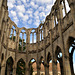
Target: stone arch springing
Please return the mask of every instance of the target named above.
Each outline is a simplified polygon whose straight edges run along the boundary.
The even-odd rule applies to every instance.
[[[58,73],[61,72],[61,75],[64,75],[63,70],[64,70],[63,67],[63,60],[62,56],[63,56],[61,49],[58,45],[56,48],[55,54],[57,61],[57,65]]]
[[[19,51],[26,51],[26,31],[23,29],[22,29],[19,35]]]
[[[13,66],[14,62],[12,57],[9,57],[6,62],[6,68],[5,75],[13,75]]]
[[[37,63],[35,59],[33,57],[29,62],[29,67],[30,75],[34,75],[37,74]]]
[[[27,75],[25,74],[26,70],[26,66],[25,68],[26,65],[23,59],[21,58],[17,63],[17,65],[16,74],[21,75]]]
[[[75,49],[75,38],[71,37],[69,37],[68,42],[68,49],[69,57],[69,61],[70,65],[71,73],[72,74],[74,75],[75,73],[74,74],[75,66],[74,68],[75,59],[74,61]]]

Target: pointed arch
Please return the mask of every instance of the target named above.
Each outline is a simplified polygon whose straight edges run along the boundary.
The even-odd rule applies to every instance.
[[[13,69],[14,61],[12,57],[9,57],[6,62],[6,68],[5,75],[10,74],[8,75],[12,74],[11,75],[13,74]]]
[[[49,63],[49,61],[50,61],[52,57],[51,58],[51,54],[52,53],[48,52],[47,57],[47,63]]]
[[[22,58],[18,60],[20,61],[17,62],[17,66],[16,73],[19,75],[25,75],[26,69],[25,65],[26,67],[26,65],[23,59]]]

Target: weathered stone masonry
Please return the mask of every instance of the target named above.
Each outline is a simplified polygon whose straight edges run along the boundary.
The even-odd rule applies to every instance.
[[[13,70],[13,75],[16,75],[17,62],[21,59],[23,59],[26,64],[26,75],[30,75],[29,72],[29,62],[33,57],[36,61],[37,65],[37,75],[40,75],[40,69],[41,57],[44,59],[45,75],[49,75],[49,61],[52,60],[52,67],[53,75],[58,75],[57,70],[57,60],[59,60],[60,64],[61,71],[61,75],[74,75],[73,64],[73,63],[70,58],[71,58],[69,53],[69,49],[72,43],[74,43],[75,45],[74,39],[75,41],[75,0],[66,0],[68,3],[71,11],[67,12],[66,8],[67,9],[65,4],[65,0],[57,0],[56,1],[53,6],[49,15],[46,17],[45,22],[40,24],[38,28],[33,28],[27,29],[23,27],[24,28],[18,28],[14,22],[8,17],[8,11],[7,0],[0,0],[0,63],[1,71],[0,75],[5,75],[6,63],[9,58],[12,58],[13,62],[13,66],[12,64]],[[19,36],[21,32],[22,34],[22,48],[20,52],[19,50]],[[23,51],[23,39],[26,39],[26,43],[25,47],[26,47],[25,51]],[[62,54],[62,58],[58,58],[58,54],[61,52]],[[11,29],[13,30],[12,35],[12,39],[10,40]],[[30,43],[30,34],[32,34],[32,43]],[[15,30],[16,34],[15,41],[13,39]],[[9,68],[8,68],[7,72],[8,74],[6,75],[10,75],[9,72],[10,72]],[[65,12],[65,16],[63,18],[63,8]],[[36,36],[36,43],[34,43],[34,37]],[[14,29],[12,28],[13,25],[16,28]],[[26,36],[26,38],[24,38],[24,33]],[[22,32],[22,30],[25,30],[25,32]],[[35,33],[35,36],[34,35]]]

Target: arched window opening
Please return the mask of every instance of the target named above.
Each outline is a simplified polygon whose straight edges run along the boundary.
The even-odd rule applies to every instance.
[[[58,24],[58,20],[56,16],[56,24]]]
[[[55,54],[56,54],[57,64],[58,73],[61,73],[59,74],[64,75],[63,70],[63,64],[62,53],[60,47],[57,46]]]
[[[75,57],[74,59],[75,55],[75,39],[71,38],[68,40],[70,41],[69,44],[69,58],[71,59],[69,59],[71,71],[71,74],[75,74]]]
[[[30,34],[30,35],[30,43],[32,43],[32,36],[35,36],[31,34],[33,33]]]
[[[63,10],[62,8],[63,16],[64,18],[66,14],[66,9],[65,9],[63,1],[62,2]]]
[[[67,0],[65,0],[65,3],[67,14],[70,10],[70,8],[68,3]]]
[[[41,37],[42,35],[40,30],[40,32],[40,40],[41,42]]]
[[[6,63],[6,68],[5,75],[13,75],[13,65],[14,63],[12,57],[8,58],[8,59]]]
[[[42,26],[39,28],[42,29],[44,27]]]
[[[34,33],[34,43],[36,43],[36,33]]]
[[[30,43],[36,43],[36,33],[34,29],[31,31],[30,38]]]
[[[15,42],[16,38],[16,30],[15,26],[12,26],[10,35],[10,39]]]
[[[25,52],[26,50],[26,34],[25,30],[21,30],[21,32],[19,36],[19,51],[21,51]]]
[[[29,65],[29,69],[30,73],[29,71],[30,75],[34,75],[37,74],[37,66],[36,61],[37,60],[33,59],[31,61],[30,59]]]
[[[26,66],[25,68],[26,65],[23,59],[21,59],[17,62],[17,66],[16,73],[18,75],[25,75],[26,71]]]

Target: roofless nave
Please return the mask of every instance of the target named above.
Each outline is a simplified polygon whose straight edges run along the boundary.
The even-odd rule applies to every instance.
[[[57,66],[57,59],[60,63],[61,75],[74,75],[73,62],[73,53],[75,49],[75,9],[75,0],[66,0],[68,2],[70,9],[71,10],[67,13],[65,2],[65,0],[57,0],[56,1],[51,10],[51,12],[46,18],[44,23],[39,25],[39,26],[40,27],[36,28],[27,29],[23,27],[24,28],[18,28],[14,22],[8,17],[8,13],[7,0],[0,0],[0,67],[1,67],[0,71],[0,75],[25,75],[30,75],[31,71],[31,64],[32,66],[31,60],[34,59],[37,65],[37,75],[40,75],[40,65],[43,64],[45,71],[45,75],[49,75],[49,62],[52,61],[52,69],[53,75],[58,75]],[[22,69],[24,71],[20,74],[19,73],[19,71],[17,69],[19,67],[18,64],[23,63],[21,64],[21,68],[20,72]],[[30,43],[30,35],[32,35],[32,43]],[[69,52],[69,49],[71,46],[72,48],[71,52]],[[36,43],[34,43],[34,38],[36,38]],[[65,13],[65,15],[63,18],[63,13]],[[62,11],[63,9],[64,11],[64,12]],[[22,36],[19,35],[21,34]]]

